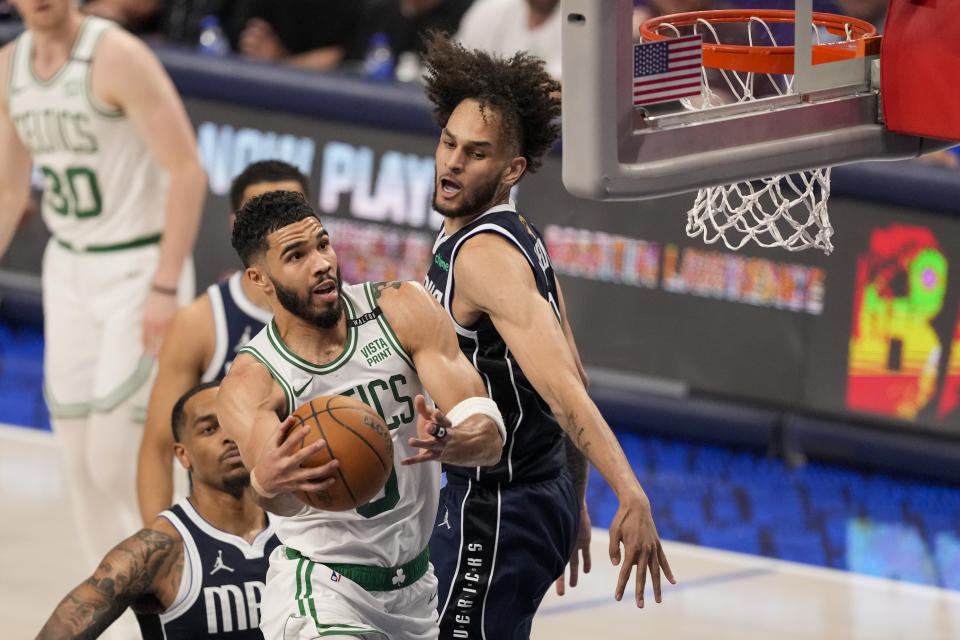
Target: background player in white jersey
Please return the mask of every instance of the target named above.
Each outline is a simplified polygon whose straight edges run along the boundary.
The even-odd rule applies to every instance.
[[[178,306],[178,294],[184,302],[192,297],[192,269],[185,269],[196,235],[206,181],[197,153],[195,137],[178,95],[158,60],[143,43],[105,20],[81,16],[72,0],[13,0],[29,30],[0,50],[0,255],[6,249],[26,199],[32,161],[45,178],[42,216],[52,235],[44,254],[42,269],[45,348],[45,396],[64,455],[67,483],[84,547],[93,562],[114,542],[139,528],[135,489],[136,458],[153,361],[165,328]]]
[[[172,434],[166,425],[173,404],[182,393],[201,381],[219,380],[224,376],[241,347],[260,331],[272,315],[265,295],[237,271],[226,282],[211,285],[204,294],[177,312],[170,324],[158,358],[158,373],[151,392],[143,438],[140,445],[137,476],[137,493],[143,522],[148,523],[173,502],[174,470],[171,452]],[[266,160],[251,164],[233,180],[230,192],[231,206],[230,229],[237,210],[252,197],[274,190],[286,190],[308,195],[308,180],[296,167],[278,160]]]
[[[251,200],[238,214],[232,242],[247,267],[246,276],[269,297],[275,318],[242,352],[223,381],[218,404],[222,424],[237,441],[265,507],[278,514],[278,535],[285,546],[271,556],[261,625],[267,638],[310,638],[362,634],[394,640],[436,638],[436,586],[426,548],[435,517],[440,478],[438,459],[485,466],[499,460],[503,440],[502,420],[477,373],[458,349],[450,319],[419,284],[397,282],[341,286],[337,261],[328,233],[307,203],[293,193],[272,192]],[[325,445],[322,441],[299,448],[308,429],[299,429],[282,441],[296,420],[288,417],[295,406],[327,393],[353,395],[377,410],[393,433],[395,468],[380,495],[366,505],[347,512],[328,512],[306,506],[288,492],[295,490],[318,491],[334,483],[336,460],[316,469],[300,468],[298,463]],[[426,408],[422,395],[426,390],[447,417]],[[438,438],[438,424],[447,432]],[[418,425],[415,407],[423,417]]]
[[[225,436],[216,417],[217,382],[195,386],[180,397],[172,412],[172,430],[177,438],[173,450],[183,466],[190,471],[193,481],[192,494],[112,549],[89,578],[72,590],[59,604],[38,635],[38,640],[60,640],[96,637],[129,606],[137,613],[145,639],[190,640],[201,637],[252,640],[262,637],[252,613],[257,611],[267,568],[267,557],[279,543],[264,511],[259,507],[249,486],[249,474],[243,466],[235,443]]]

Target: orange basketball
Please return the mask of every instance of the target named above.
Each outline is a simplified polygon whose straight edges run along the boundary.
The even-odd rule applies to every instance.
[[[292,432],[304,424],[312,427],[303,442],[304,446],[323,438],[327,445],[302,463],[303,468],[320,466],[335,458],[340,462],[335,484],[326,490],[310,493],[299,491],[294,494],[305,503],[316,508],[333,511],[344,511],[365,505],[383,488],[393,468],[393,444],[391,435],[383,420],[375,410],[358,400],[347,396],[331,395],[316,398],[298,407],[293,413],[300,420]]]

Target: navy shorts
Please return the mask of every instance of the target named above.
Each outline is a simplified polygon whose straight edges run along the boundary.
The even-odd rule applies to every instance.
[[[448,474],[448,483],[441,492],[437,519],[430,545],[430,558],[439,582],[440,639],[500,640],[529,638],[533,617],[545,593],[564,571],[575,542],[579,517],[579,506],[569,475],[564,471],[559,478],[529,484],[483,485]]]

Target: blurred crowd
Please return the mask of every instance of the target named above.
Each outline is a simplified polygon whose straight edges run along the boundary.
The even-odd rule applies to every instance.
[[[545,60],[549,73],[562,80],[560,0],[81,0],[82,11],[111,19],[148,40],[189,47],[214,55],[233,55],[315,69],[342,69],[381,79],[418,80],[422,73],[420,57],[424,34],[433,29],[451,33],[466,46],[505,56],[525,50]],[[644,20],[667,14],[716,9],[793,9],[795,0],[633,0],[635,33]],[[867,21],[882,31],[888,0],[813,0],[813,11],[844,14]],[[0,30],[0,43],[16,35],[16,16],[9,2],[0,0],[0,19],[9,28]],[[930,162],[960,167],[960,157],[950,152],[923,157]]]
[[[341,68],[411,80],[418,78],[423,35],[432,28],[455,34],[464,45],[507,56],[524,49],[546,60],[548,69],[557,79],[561,77],[560,0],[86,0],[81,2],[83,11],[113,20],[145,38],[186,46],[196,46],[208,53],[241,55],[253,59],[319,69]],[[654,16],[689,11],[728,8],[793,8],[793,0],[634,0],[636,24]],[[864,19],[882,28],[887,0],[814,0],[814,10],[842,13]],[[17,20],[8,2],[0,1],[0,14]],[[388,68],[370,69],[378,61],[387,60]]]

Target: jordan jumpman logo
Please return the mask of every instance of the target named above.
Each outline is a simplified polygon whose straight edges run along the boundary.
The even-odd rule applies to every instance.
[[[222,559],[222,549],[218,549],[218,555],[213,568],[208,575],[212,575],[220,570],[225,570],[230,572],[234,572],[234,569],[229,567],[225,565]]]

